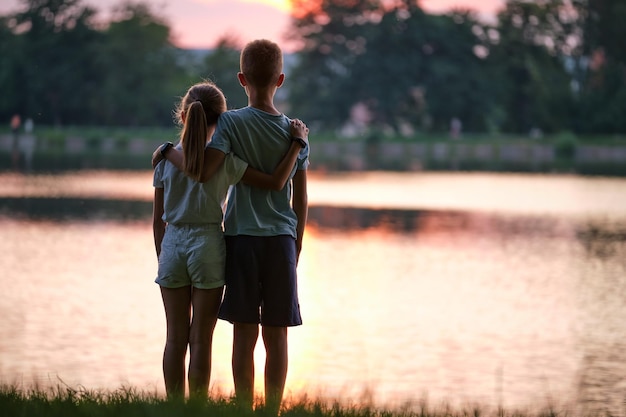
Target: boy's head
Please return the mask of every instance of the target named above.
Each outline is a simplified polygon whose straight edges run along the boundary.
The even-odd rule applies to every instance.
[[[282,54],[281,50],[277,44],[268,40],[262,39],[249,42],[242,51],[240,57],[240,70],[246,78],[248,84],[257,88],[264,88],[276,85],[282,72],[283,62]]]

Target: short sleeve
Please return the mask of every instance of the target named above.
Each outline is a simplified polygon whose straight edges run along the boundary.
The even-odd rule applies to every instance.
[[[153,184],[154,188],[164,188],[163,177],[163,172],[165,164],[165,160],[161,160],[157,165],[154,171],[153,178]]]
[[[301,150],[299,154],[298,153],[297,164],[297,169],[300,170],[305,170],[309,167],[310,163],[309,158],[309,146],[307,143],[307,146]]]
[[[245,172],[248,167],[248,163],[244,161],[232,153],[226,155],[224,163],[224,168],[227,175],[231,184],[235,184],[241,180]]]

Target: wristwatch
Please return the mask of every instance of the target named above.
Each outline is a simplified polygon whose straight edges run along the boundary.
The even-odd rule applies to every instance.
[[[171,142],[167,142],[163,144],[160,149],[161,156],[165,158],[165,153],[169,148],[173,147],[173,143]]]
[[[292,142],[298,142],[298,144],[302,147],[300,148],[305,148],[307,145],[306,141],[303,139],[299,137],[293,137],[292,140]]]

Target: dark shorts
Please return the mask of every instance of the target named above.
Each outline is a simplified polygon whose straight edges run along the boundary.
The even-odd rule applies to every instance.
[[[219,318],[230,322],[253,323],[269,326],[287,327],[302,325],[297,292],[296,247],[294,238],[286,235],[266,237],[248,236],[226,236],[226,284],[224,297],[219,313]]]

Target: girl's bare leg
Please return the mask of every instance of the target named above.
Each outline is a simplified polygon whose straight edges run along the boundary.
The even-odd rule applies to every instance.
[[[178,397],[183,398],[185,391],[185,361],[186,353],[189,337],[191,306],[191,286],[184,287],[175,289],[160,287],[166,315],[167,331],[166,342],[163,357],[163,371],[166,390],[168,397]]]
[[[218,312],[222,297],[223,287],[213,289],[202,289],[192,288],[192,295],[193,317],[191,323],[189,336],[190,358],[189,369],[188,373],[190,397],[196,397],[203,398],[207,396],[209,386],[211,367],[212,338],[217,319]]]

